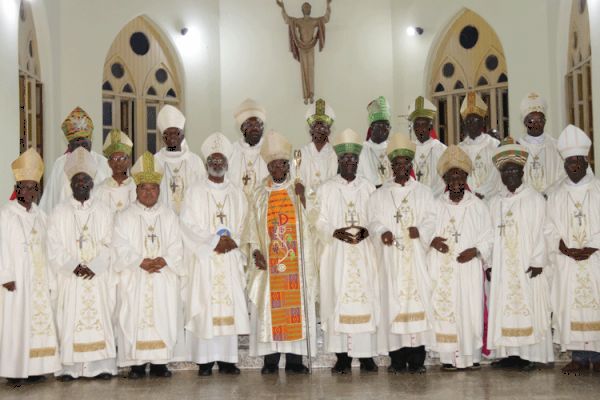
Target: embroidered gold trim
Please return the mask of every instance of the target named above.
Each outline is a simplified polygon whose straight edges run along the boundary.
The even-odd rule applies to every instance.
[[[39,358],[53,356],[56,354],[56,348],[54,347],[48,347],[44,348],[40,348],[30,349],[29,357],[32,358]]]
[[[571,322],[571,330],[574,331],[600,331],[600,321],[597,321],[593,322]]]
[[[73,351],[76,352],[91,352],[105,349],[106,347],[106,342],[104,341],[98,341],[100,342],[80,343],[74,343],[73,346]]]
[[[161,340],[158,340],[154,341],[137,341],[136,344],[136,350],[154,350],[166,348],[166,344]]]
[[[397,314],[393,322],[406,322],[421,321],[425,319],[425,312],[419,312],[415,313],[407,313]]]
[[[436,338],[437,342],[444,343],[457,343],[457,335],[449,334],[442,334],[436,333]]]
[[[532,326],[527,328],[502,328],[501,331],[502,336],[507,337],[524,337],[533,335],[533,330]]]
[[[371,315],[369,314],[367,315],[359,315],[355,316],[345,315],[340,315],[339,318],[339,322],[345,324],[361,324],[369,322],[371,319]]]
[[[234,325],[234,321],[235,321],[233,316],[229,316],[227,317],[213,317],[213,325],[216,326],[229,326]]]

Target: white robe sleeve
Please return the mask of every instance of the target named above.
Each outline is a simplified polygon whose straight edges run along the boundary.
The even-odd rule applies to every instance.
[[[51,213],[48,219],[47,238],[47,250],[48,260],[55,273],[69,276],[79,264],[79,260],[71,255],[64,241],[64,236],[62,232],[63,228],[61,223],[65,220],[64,212],[60,207]]]
[[[316,232],[320,241],[324,244],[332,243],[333,238],[333,233],[336,229],[330,222],[327,215],[329,211],[323,206],[324,202],[324,199],[332,195],[322,185],[317,191],[317,197],[312,214],[314,216],[309,219],[314,219],[313,223],[316,228]],[[331,202],[331,199],[327,200]]]
[[[426,253],[428,251],[436,228],[436,215],[434,207],[435,202],[433,192],[429,189],[421,191],[423,192],[423,196],[419,198],[419,204],[416,204],[417,210],[421,209],[421,217],[417,227],[419,231],[419,239]]]
[[[199,201],[199,197],[194,193],[199,191],[192,188],[185,194],[180,213],[181,229],[181,233],[185,246],[193,252],[200,258],[204,258],[212,253],[220,240],[220,236],[210,231],[210,225],[203,221],[202,216],[206,211],[205,209],[207,205]]]
[[[185,274],[182,267],[182,258],[183,248],[181,232],[179,224],[176,215],[170,209],[166,211],[171,214],[173,218],[169,218],[169,229],[165,247],[161,250],[163,257],[167,264],[165,267],[177,275]]]
[[[490,213],[487,207],[482,201],[478,201],[478,210],[479,218],[478,222],[479,234],[477,235],[477,239],[474,245],[480,253],[481,257],[484,262],[491,262],[491,258],[493,243],[493,231]]]
[[[10,237],[11,238],[9,226],[5,213],[1,213],[0,216],[0,285],[11,282],[15,282],[16,278],[13,263],[6,261],[11,247],[19,246],[17,245],[19,244],[11,243]],[[0,290],[4,290],[1,287]]]
[[[545,219],[545,201],[540,195],[534,205],[526,206],[526,208],[532,207],[536,208],[527,214],[531,217],[529,224],[533,227],[532,232],[531,244],[532,246],[529,266],[536,268],[543,268],[547,265],[546,246],[544,235]]]
[[[97,275],[106,273],[109,270],[111,258],[111,249],[113,221],[112,215],[107,208],[102,207],[107,211],[99,213],[101,221],[96,220],[95,223],[102,225],[99,233],[96,257],[93,258],[86,266]]]
[[[116,218],[116,221],[113,233],[113,252],[114,260],[113,267],[115,271],[119,273],[128,270],[134,270],[140,267],[141,263],[144,259],[143,255],[136,251],[136,246],[132,243],[128,234],[127,235],[128,228],[131,229],[132,221],[124,215],[122,213],[121,218]]]

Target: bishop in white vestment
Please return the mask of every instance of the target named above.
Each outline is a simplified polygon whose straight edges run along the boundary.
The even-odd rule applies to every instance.
[[[58,298],[56,316],[61,353],[62,371],[58,373],[62,381],[69,381],[81,377],[95,377],[101,379],[109,379],[117,373],[116,364],[115,338],[112,321],[115,303],[115,284],[110,266],[111,261],[110,250],[113,226],[113,218],[110,209],[89,195],[93,187],[93,178],[96,174],[96,164],[91,154],[83,148],[77,148],[70,156],[65,166],[65,172],[71,181],[72,197],[57,206],[49,217],[47,241],[49,262],[57,278],[58,286]]]
[[[390,107],[386,99],[382,95],[368,104],[367,108],[369,123],[370,138],[363,143],[363,148],[361,152],[359,165],[357,174],[364,177],[377,187],[379,187],[384,183],[391,178],[392,174],[389,161],[386,155],[387,141],[391,128],[391,112]]]
[[[416,145],[410,141],[408,135],[397,133],[390,137],[387,151],[395,177],[394,181],[387,182],[370,197],[368,208],[369,229],[377,247],[381,294],[381,314],[378,332],[378,348],[380,354],[390,355],[391,363],[387,372],[398,373],[407,370],[412,373],[425,373],[424,363],[427,349],[433,346],[433,310],[431,304],[431,282],[427,266],[427,255],[435,226],[434,198],[430,188],[410,177]]]
[[[112,175],[104,180],[97,189],[94,194],[98,199],[110,208],[113,213],[123,210],[128,207],[130,203],[134,202],[136,198],[136,185],[134,181],[128,174],[131,164],[131,159],[133,144],[127,135],[123,132],[117,129],[113,129],[108,135],[104,144],[103,152],[112,171]]]
[[[558,138],[558,148],[565,162],[564,166],[567,177],[558,187],[549,194],[547,206],[547,229],[546,236],[549,256],[554,268],[551,297],[553,314],[554,342],[560,345],[562,351],[572,350],[572,362],[563,368],[564,372],[579,372],[593,366],[595,371],[600,371],[600,251],[600,234],[598,230],[600,223],[600,181],[589,171],[587,158],[592,142],[585,133],[573,125],[568,125]]]
[[[163,177],[160,167],[155,165],[153,155],[146,151],[138,160],[131,170],[132,176],[137,186],[137,200],[126,209],[116,215],[113,239],[113,268],[118,278],[119,307],[118,311],[119,341],[119,355],[118,362],[120,367],[130,366],[129,379],[137,379],[146,376],[146,364],[150,363],[150,376],[170,377],[171,373],[166,364],[173,359],[174,349],[178,334],[178,311],[181,306],[178,278],[182,271],[182,244],[178,217],[168,206],[158,201],[160,193],[160,183]]]
[[[488,107],[478,94],[474,92],[469,92],[465,98],[461,106],[460,113],[464,123],[465,138],[459,145],[462,150],[468,155],[471,161],[473,170],[469,174],[467,182],[471,191],[480,198],[488,202],[496,193],[500,184],[499,174],[492,161],[492,157],[499,144],[498,140],[485,133],[486,126],[485,119],[487,115]]]
[[[450,145],[438,162],[438,173],[443,177],[448,189],[447,193],[440,197],[433,206],[436,211],[436,225],[429,255],[429,265],[432,282],[432,303],[434,318],[435,345],[433,350],[439,353],[443,370],[470,369],[479,368],[483,343],[483,311],[484,307],[483,284],[483,263],[488,260],[491,253],[493,234],[489,209],[478,197],[466,189],[467,176],[473,169],[470,158],[458,146]]]
[[[377,366],[372,359],[377,353],[377,329],[379,322],[379,281],[374,249],[367,228],[367,204],[370,196],[375,190],[375,186],[365,178],[356,175],[362,146],[360,136],[349,128],[334,136],[333,145],[338,156],[339,174],[322,184],[317,193],[317,200],[315,206],[318,216],[315,223],[317,235],[322,246],[319,257],[321,324],[325,337],[325,351],[336,353],[337,361],[332,369],[334,373],[350,373],[352,358],[359,358],[362,371],[377,371]]]
[[[72,197],[70,185],[70,181],[64,172],[65,166],[71,154],[76,148],[81,147],[89,151],[96,165],[97,174],[94,178],[94,185],[99,186],[107,177],[111,176],[111,171],[106,158],[92,150],[92,142],[91,140],[94,126],[92,121],[88,114],[81,107],[76,107],[66,118],[62,124],[61,128],[68,142],[67,152],[56,159],[53,165],[49,178],[46,182],[44,189],[43,195],[40,201],[40,207],[49,215],[53,210],[55,206]]]
[[[302,364],[302,355],[308,355],[307,332],[309,336],[311,356],[316,354],[316,324],[314,307],[317,279],[312,261],[311,249],[308,241],[309,231],[304,207],[306,200],[303,195],[296,196],[294,184],[289,177],[289,161],[291,157],[291,144],[279,133],[271,131],[265,137],[261,155],[268,167],[270,176],[254,192],[249,205],[249,217],[243,236],[242,245],[249,247],[253,260],[248,267],[249,281],[248,294],[251,310],[250,356],[265,356],[265,362],[261,371],[264,375],[277,373],[281,353],[286,353],[286,372],[297,373],[309,373],[308,368]],[[303,273],[306,279],[306,287],[303,281]],[[301,218],[304,224],[299,226]]]
[[[432,136],[432,132],[437,112],[437,108],[428,100],[419,95],[415,101],[414,107],[408,118],[412,125],[416,138],[415,144],[416,148],[413,165],[415,176],[417,181],[431,188],[435,198],[439,197],[444,191],[445,187],[443,180],[437,173],[436,167],[439,159],[447,147],[447,146]]]
[[[158,165],[164,173],[160,189],[162,202],[173,209],[178,216],[187,189],[206,175],[206,170],[201,158],[190,150],[184,136],[185,117],[178,109],[170,105],[164,105],[157,116],[157,127],[163,138],[164,146],[155,155],[155,159]]]
[[[0,291],[0,376],[8,378],[10,384],[19,384],[25,378],[29,383],[41,380],[43,375],[60,371],[59,347],[52,306],[52,300],[56,291],[54,276],[49,270],[46,254],[46,214],[34,203],[39,197],[39,183],[43,175],[44,165],[40,156],[34,148],[30,148],[11,164],[16,183],[15,186],[16,198],[0,208]]]
[[[522,101],[520,106],[522,119],[527,131],[525,136],[522,137],[517,141],[528,150],[529,155],[525,169],[524,181],[529,184],[532,188],[546,196],[549,188],[555,183],[565,178],[566,176],[563,165],[563,160],[557,148],[557,141],[549,134],[545,132],[546,116],[546,110],[547,106],[546,102],[539,94],[532,92],[527,95]]]
[[[202,153],[207,163],[208,177],[194,185],[188,193],[182,209],[181,220],[186,252],[189,281],[187,300],[186,328],[191,346],[192,361],[199,364],[199,376],[211,376],[213,366],[217,361],[220,373],[239,375],[240,371],[235,365],[238,361],[238,335],[246,335],[250,333],[249,319],[245,293],[246,283],[245,269],[246,257],[240,248],[241,235],[247,213],[247,198],[240,186],[232,183],[226,176],[232,146],[228,139],[222,134],[218,132],[209,136],[202,145]]]
[[[529,155],[523,146],[515,144],[509,136],[497,150],[493,160],[501,175],[503,186],[490,204],[494,234],[493,255],[491,265],[491,293],[489,301],[487,348],[494,351],[497,360],[492,363],[492,367],[509,368],[518,368],[525,371],[532,370],[535,362],[546,363],[554,361],[551,326],[551,312],[548,281],[542,275],[547,262],[544,233],[545,213],[545,201],[542,195],[525,183],[523,178],[525,166]]]
[[[264,108],[253,99],[247,99],[239,105],[234,114],[236,126],[244,136],[233,143],[231,156],[229,160],[228,177],[232,183],[242,188],[247,196],[251,196],[255,188],[261,185],[263,181],[269,174],[266,164],[260,154],[263,143],[263,139],[264,125],[266,121],[266,112]]]

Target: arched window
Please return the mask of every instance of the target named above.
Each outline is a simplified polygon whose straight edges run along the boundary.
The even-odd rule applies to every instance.
[[[488,106],[488,129],[496,128],[503,138],[508,131],[508,73],[502,46],[496,34],[483,18],[469,10],[464,10],[454,19],[441,38],[434,53],[429,82],[429,95],[438,106],[438,116],[435,127],[442,141],[447,144],[459,143],[461,129],[460,106],[467,92],[473,90],[478,91]]]
[[[19,11],[18,46],[19,76],[20,136],[20,152],[22,153],[31,147],[35,147],[42,156],[43,154],[43,85],[41,81],[41,73],[38,52],[38,45],[31,5],[28,1],[21,1]]]
[[[572,3],[570,23],[567,68],[567,73],[565,78],[566,90],[566,102],[568,123],[575,125],[585,131],[593,141],[592,88],[590,31],[587,1],[583,0],[573,0]],[[593,146],[590,153],[590,164],[594,167]]]
[[[162,146],[162,141],[157,132],[156,117],[161,106],[168,103],[182,109],[182,87],[176,55],[170,44],[155,25],[144,16],[139,16],[128,23],[119,33],[113,42],[105,60],[102,84],[103,108],[103,140],[113,127],[120,129],[127,133],[134,143],[134,158],[147,150],[154,153]]]

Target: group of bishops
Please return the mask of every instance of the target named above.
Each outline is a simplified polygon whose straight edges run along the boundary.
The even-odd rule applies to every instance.
[[[600,185],[588,165],[591,142],[586,133],[570,125],[555,139],[545,131],[546,102],[533,92],[520,103],[526,134],[517,144],[509,136],[501,143],[486,132],[487,105],[474,91],[466,96],[460,109],[464,141],[446,148],[433,134],[437,108],[423,96],[416,99],[409,118],[415,138],[403,133],[391,133],[391,110],[386,98],[380,97],[368,104],[369,133],[366,141],[350,128],[331,135],[335,114],[321,98],[305,114],[312,141],[295,152],[286,137],[272,130],[263,135],[267,111],[253,99],[244,100],[233,116],[243,136],[233,144],[221,132],[210,135],[201,146],[202,158],[190,150],[184,137],[185,117],[177,108],[165,104],[156,120],[164,145],[155,155],[146,152],[132,164],[132,140],[117,129],[106,135],[102,156],[91,149],[93,122],[81,107],[72,111],[61,126],[68,142],[68,151],[55,162],[39,201],[44,162],[34,148],[26,151],[11,164],[15,179],[14,198],[0,209],[0,374],[12,384],[40,381],[49,373],[67,382],[81,377],[111,379],[120,367],[128,367],[128,378],[171,377],[168,362],[191,361],[199,365],[198,375],[210,376],[216,361],[219,373],[238,375],[238,335],[250,335],[250,356],[264,356],[262,374],[277,374],[282,352],[287,373],[308,373],[302,356],[317,355],[317,327],[323,331],[325,352],[337,355],[332,373],[349,373],[356,357],[363,372],[378,371],[374,356],[390,355],[389,372],[423,372],[427,350],[449,371],[479,368],[483,356],[493,359],[492,367],[532,370],[536,363],[554,362],[553,342],[573,354],[563,371],[600,370]]]

